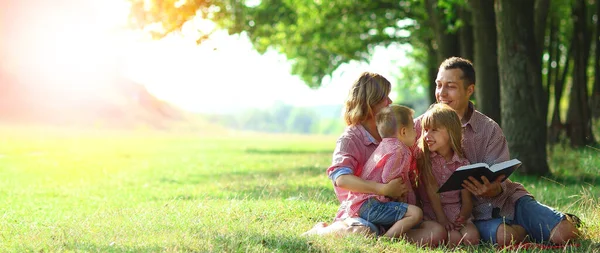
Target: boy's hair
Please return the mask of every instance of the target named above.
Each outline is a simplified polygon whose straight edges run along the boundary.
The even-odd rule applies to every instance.
[[[464,82],[465,90],[470,84],[475,84],[476,80],[475,71],[472,63],[468,60],[463,58],[457,57],[452,57],[443,61],[440,66],[439,69],[447,70],[452,69],[461,69],[463,74],[461,78],[466,82]]]
[[[419,147],[422,151],[422,155],[418,161],[418,166],[422,174],[425,181],[425,185],[429,187],[437,187],[437,184],[433,176],[432,171],[430,157],[430,152],[425,140],[425,137],[423,133],[425,129],[432,129],[445,128],[448,132],[451,148],[459,157],[464,158],[464,153],[462,147],[462,127],[460,119],[457,113],[448,105],[441,103],[437,103],[430,106],[428,110],[423,115],[421,119],[421,127],[422,131],[421,136],[418,142]]]
[[[367,72],[363,72],[360,76],[353,84],[349,92],[345,105],[344,118],[347,125],[356,125],[374,116],[373,110],[373,106],[387,98],[391,90],[391,84],[387,79],[379,74]]]
[[[397,132],[401,127],[405,127],[409,124],[413,124],[412,118],[415,111],[410,108],[405,106],[399,105],[391,105],[382,109],[376,116],[376,123],[377,129],[379,133],[382,138],[387,138],[396,137]]]

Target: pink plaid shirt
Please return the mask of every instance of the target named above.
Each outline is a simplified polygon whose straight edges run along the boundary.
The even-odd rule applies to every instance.
[[[346,127],[345,131],[338,139],[333,155],[332,164],[327,170],[327,174],[328,176],[337,169],[342,168],[348,168],[352,170],[354,175],[359,176],[367,160],[375,150],[379,144],[366,130],[361,124]],[[349,191],[339,187],[334,184],[334,191],[338,199],[342,205],[339,210],[345,209],[344,202],[347,199]],[[336,216],[336,220],[341,218]]]
[[[458,167],[468,165],[469,161],[465,158],[460,158],[456,152],[450,161],[446,161],[444,157],[433,151],[430,155],[430,159],[432,167],[432,173],[436,180],[438,187],[442,185]],[[452,191],[440,193],[440,198],[443,210],[448,220],[453,221],[458,217],[461,207],[461,193],[460,189],[455,191]],[[424,187],[419,187],[419,195],[423,202],[423,212],[426,220],[436,220],[436,216],[427,194],[424,184],[420,184]]]
[[[396,138],[384,138],[365,164],[360,176],[363,179],[380,183],[387,183],[395,178],[402,177],[405,183],[410,181],[409,172],[411,163],[414,159],[410,148]],[[388,197],[373,194],[369,194],[353,192],[349,192],[348,197],[342,205],[346,210],[339,209],[337,217],[341,218],[350,217],[356,217],[360,214],[358,212],[362,204],[369,198],[374,197],[379,201],[384,203],[391,201]],[[409,191],[406,198],[401,202],[409,203],[414,205],[416,202],[416,197],[410,186]]]
[[[466,158],[472,163],[476,163],[483,162],[491,165],[497,163],[509,160],[510,158],[507,142],[499,125],[491,119],[478,111],[474,109],[473,105],[470,101],[467,113],[468,121],[463,126],[463,141],[462,143]],[[475,197],[473,215],[476,220],[486,220],[492,218],[492,210],[498,207],[500,216],[506,217],[508,219],[514,219],[514,214],[515,204],[518,199],[526,195],[530,195],[521,184],[513,182],[508,178],[501,184],[503,192],[501,194],[491,198],[481,197]],[[418,137],[421,135],[420,115],[415,121],[415,127]]]

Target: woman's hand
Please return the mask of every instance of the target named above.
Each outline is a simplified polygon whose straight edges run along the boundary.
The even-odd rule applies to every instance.
[[[483,184],[481,183],[473,177],[469,177],[468,180],[464,180],[462,186],[474,195],[477,196],[490,197],[494,197],[498,195],[502,192],[501,183],[505,176],[501,174],[495,181],[491,182],[484,176],[481,177]]]
[[[402,178],[400,177],[395,179],[394,179],[387,183],[388,184],[383,184],[383,186],[380,191],[380,195],[388,197],[394,199],[398,199],[402,198],[407,194],[408,190],[405,183],[404,183]]]

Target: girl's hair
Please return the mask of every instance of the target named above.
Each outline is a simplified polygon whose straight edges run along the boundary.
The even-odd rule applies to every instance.
[[[418,142],[419,147],[422,151],[422,155],[418,158],[418,166],[425,183],[426,187],[437,187],[437,183],[434,178],[432,172],[429,149],[425,141],[424,130],[427,129],[434,129],[445,128],[448,133],[450,142],[449,144],[451,148],[459,157],[464,158],[464,153],[462,147],[462,128],[460,120],[457,113],[448,105],[440,103],[436,103],[431,106],[424,114],[421,119],[421,127],[422,131],[421,136]]]
[[[400,127],[406,127],[410,124],[414,124],[412,118],[415,111],[405,106],[399,105],[391,105],[382,109],[376,116],[376,125],[379,133],[382,138],[387,138],[396,137],[397,132]]]
[[[367,72],[363,72],[360,76],[353,84],[349,92],[345,105],[344,118],[347,125],[356,125],[375,116],[372,107],[387,98],[391,90],[391,84],[386,78],[379,74]]]

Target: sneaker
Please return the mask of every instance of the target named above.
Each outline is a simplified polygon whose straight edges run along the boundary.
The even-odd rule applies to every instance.
[[[576,226],[574,227],[580,228],[582,224],[582,223],[581,219],[577,216],[573,214],[568,213],[564,213],[564,216],[565,214],[567,220],[568,220]]]

